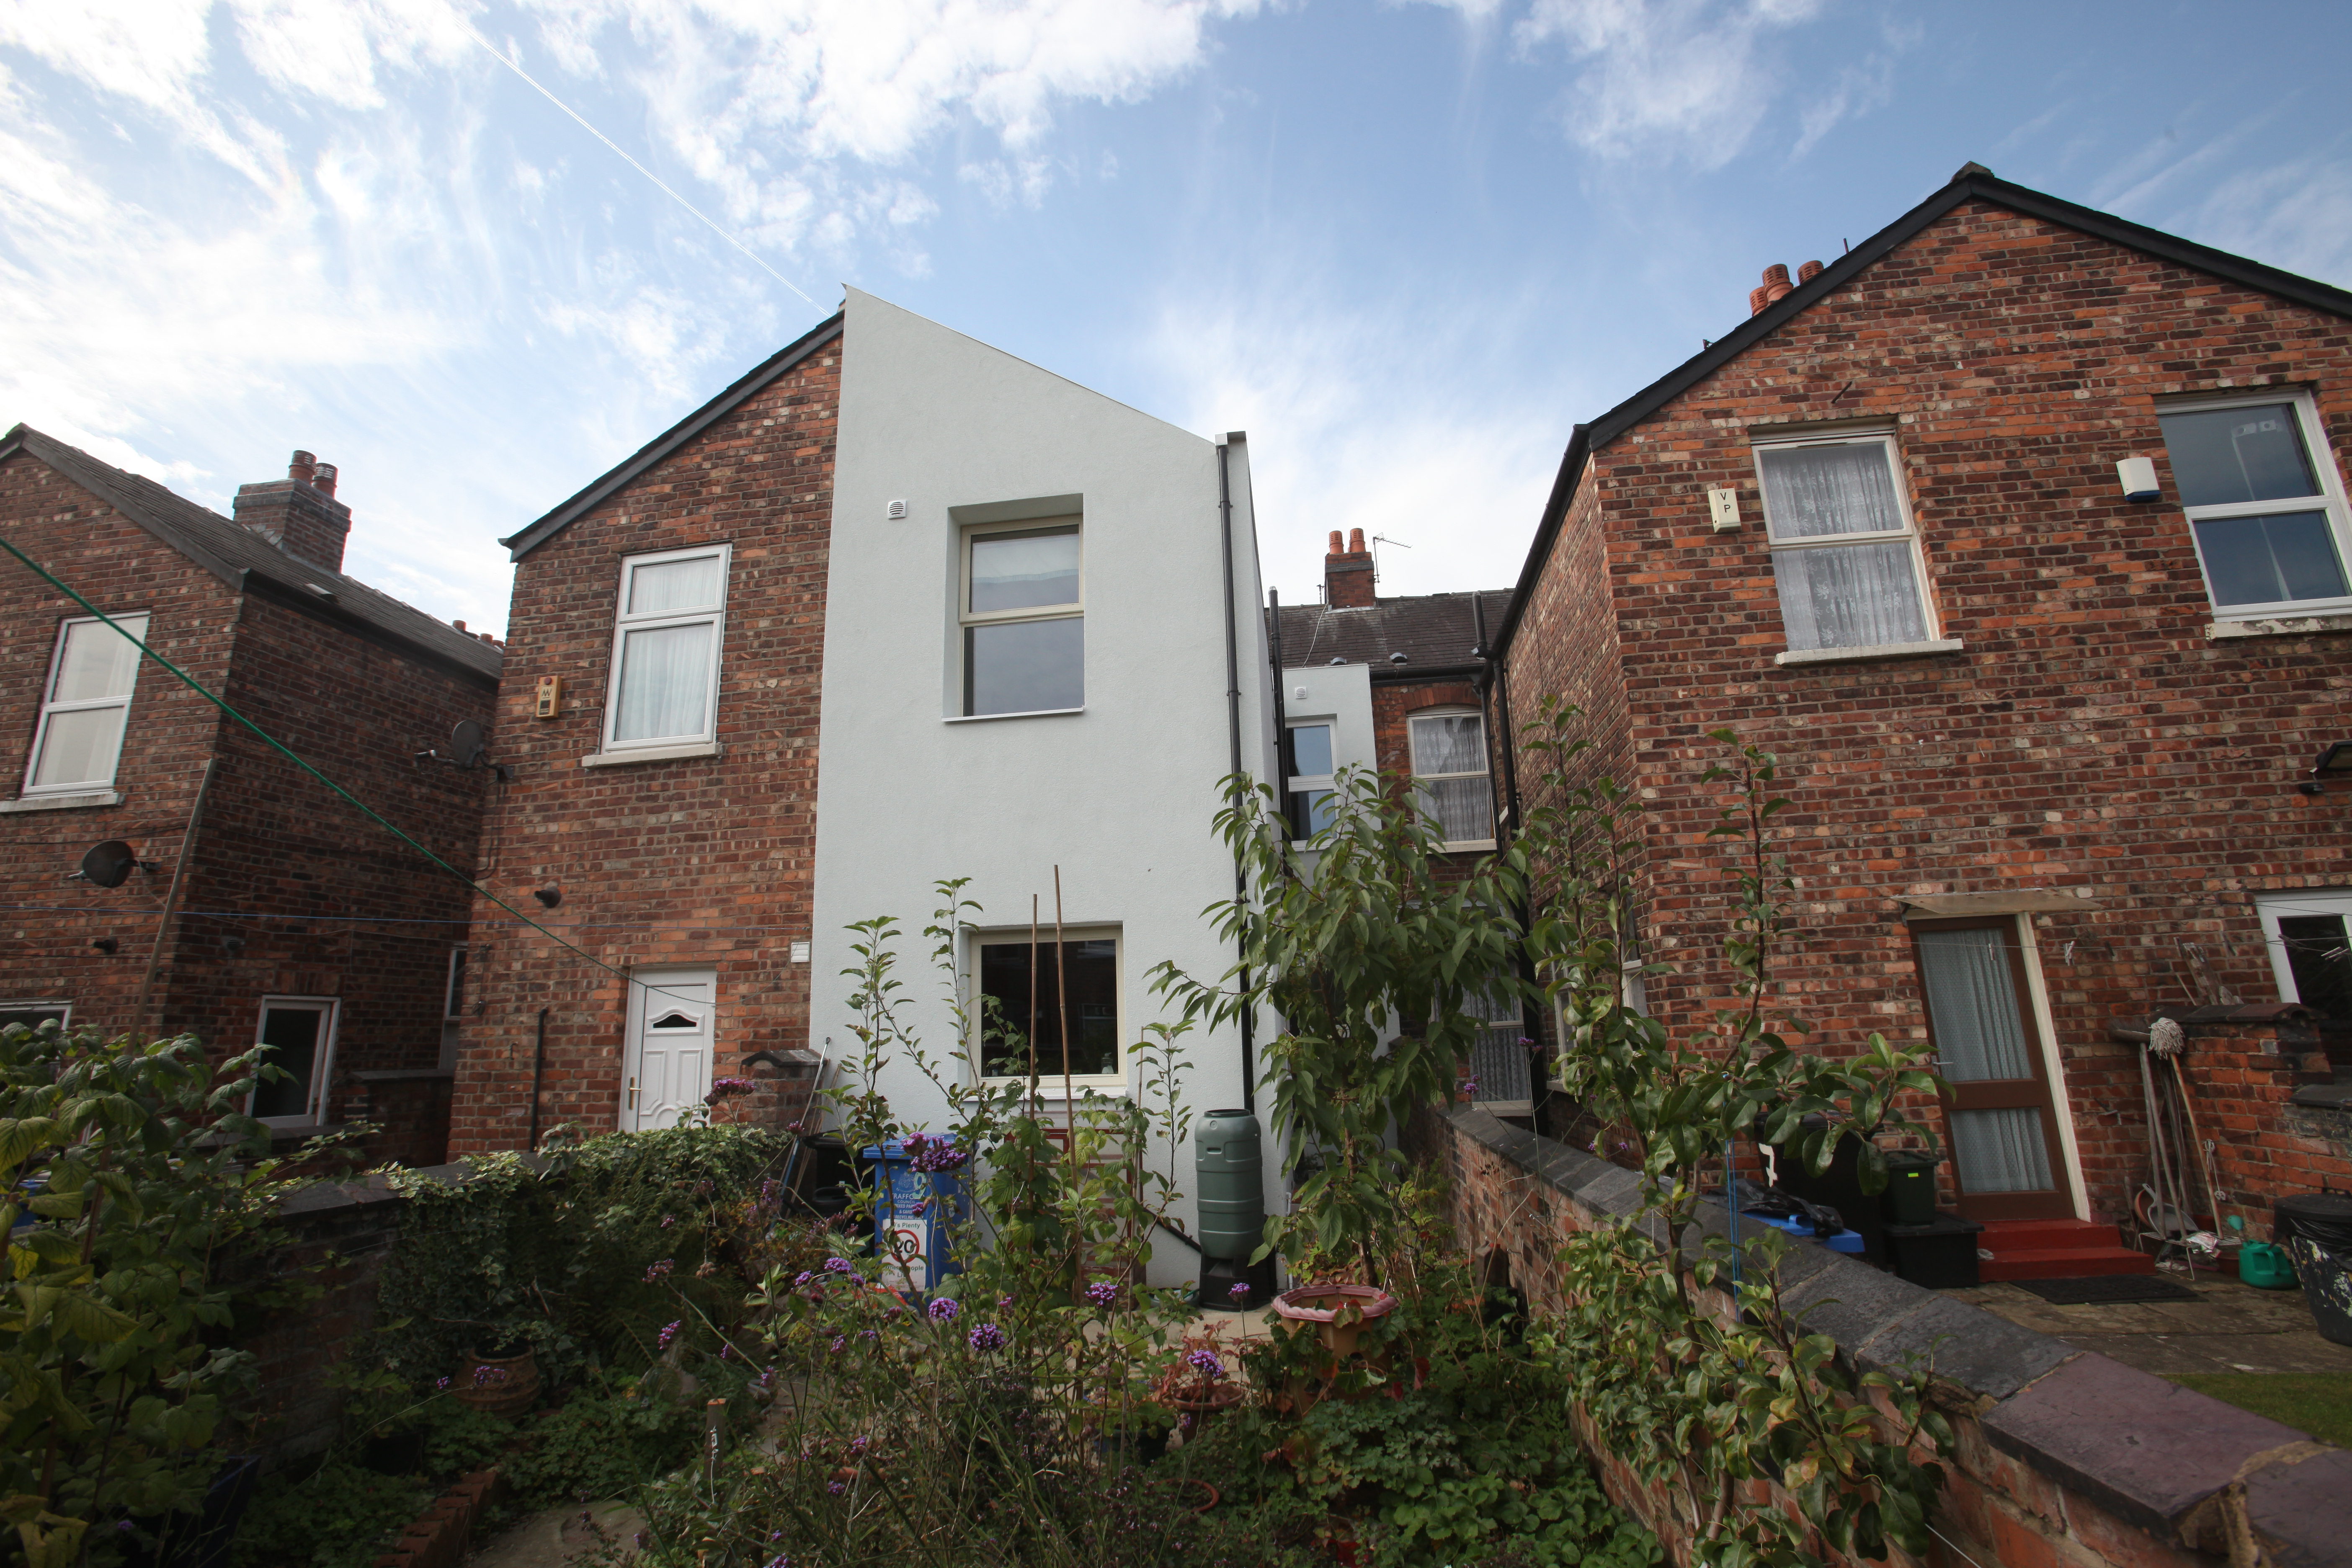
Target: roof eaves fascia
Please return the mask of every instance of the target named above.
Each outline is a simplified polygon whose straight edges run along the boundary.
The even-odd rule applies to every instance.
[[[622,462],[524,529],[497,542],[509,549],[510,561],[517,561],[605,500],[841,333],[845,318],[838,312],[753,369]]]

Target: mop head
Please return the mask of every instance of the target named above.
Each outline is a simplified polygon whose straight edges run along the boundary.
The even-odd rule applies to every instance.
[[[2158,1058],[2176,1058],[2185,1051],[2187,1042],[2184,1029],[2177,1020],[2158,1016],[2149,1026],[2148,1053]]]

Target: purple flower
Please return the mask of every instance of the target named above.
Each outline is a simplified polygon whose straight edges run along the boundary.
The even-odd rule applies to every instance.
[[[967,1156],[945,1138],[932,1138],[923,1134],[911,1134],[904,1141],[911,1170],[919,1173],[933,1173],[953,1170],[964,1163]]]
[[[674,1269],[675,1260],[671,1258],[665,1258],[655,1261],[646,1270],[643,1281],[648,1284],[655,1283],[669,1275]]]
[[[706,1103],[714,1103],[724,1099],[752,1093],[759,1086],[754,1079],[738,1077],[723,1077],[715,1079],[706,1098]]]
[[[1087,1300],[1098,1308],[1108,1309],[1118,1297],[1118,1285],[1110,1279],[1101,1279],[1087,1288],[1085,1294]]]
[[[765,1563],[764,1568],[792,1568],[792,1559],[787,1555],[780,1554]],[[777,1538],[781,1531],[770,1537],[772,1541]]]
[[[855,1273],[855,1266],[848,1260],[838,1258],[829,1258],[823,1266],[824,1269],[828,1272],[843,1274]]]
[[[1213,1379],[1223,1378],[1225,1370],[1222,1361],[1213,1353],[1205,1350],[1195,1350],[1184,1358],[1188,1363]]]
[[[931,1301],[927,1310],[931,1321],[943,1324],[950,1322],[957,1317],[960,1309],[958,1304],[952,1298],[940,1297]]]
[[[971,1331],[968,1336],[969,1342],[975,1351],[992,1352],[1003,1348],[1006,1342],[1006,1337],[1003,1330],[994,1323],[983,1323]]]
[[[670,1228],[676,1224],[676,1216],[671,1215],[665,1215],[660,1221],[660,1228]]]
[[[837,1479],[827,1483],[826,1489],[829,1493],[837,1496],[843,1494],[846,1489],[845,1484]]]
[[[731,1342],[722,1342],[719,1357],[722,1361],[730,1360],[733,1354]]]
[[[501,1384],[508,1381],[509,1373],[506,1369],[481,1365],[478,1365],[473,1369],[472,1379],[475,1388]]]
[[[1014,1300],[1013,1296],[1007,1294],[1000,1297],[998,1305],[1000,1310],[1008,1309],[1013,1306]]]
[[[878,1331],[870,1328],[861,1331],[860,1337],[865,1340],[878,1341],[879,1335]]]
[[[846,1348],[848,1342],[845,1337],[837,1336],[830,1342],[829,1351],[834,1353],[839,1353]]]
[[[1245,1301],[1252,1292],[1253,1286],[1245,1280],[1233,1285],[1228,1293],[1230,1298],[1237,1302]]]
[[[771,1367],[763,1371],[758,1380],[758,1386],[764,1391],[773,1389],[774,1369]]]
[[[438,1390],[447,1390],[451,1385],[452,1380],[446,1375],[437,1379],[435,1386]]]
[[[1463,1078],[1456,1085],[1460,1093],[1475,1098],[1479,1089],[1478,1081],[1474,1078]]]
[[[870,1445],[870,1438],[864,1435],[851,1440],[849,1447],[851,1452],[856,1454],[863,1454]]]
[[[915,1217],[924,1217],[928,1208],[928,1200],[916,1202],[912,1206],[911,1215]]]
[[[661,1330],[657,1337],[657,1348],[666,1350],[676,1336],[682,1325],[682,1320],[673,1321]]]
[[[794,1282],[795,1288],[803,1287],[809,1284],[814,1276],[810,1271],[802,1271],[796,1278]]]

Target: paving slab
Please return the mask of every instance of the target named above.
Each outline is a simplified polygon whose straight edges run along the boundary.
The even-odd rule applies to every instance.
[[[537,1511],[474,1548],[464,1560],[465,1568],[571,1568],[609,1547],[618,1547],[625,1554],[634,1551],[634,1538],[646,1524],[643,1511],[620,1501],[608,1500],[583,1506],[575,1505]]]

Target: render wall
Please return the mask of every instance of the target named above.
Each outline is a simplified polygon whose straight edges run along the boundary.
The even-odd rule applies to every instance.
[[[126,1029],[152,952],[191,803],[217,726],[217,710],[150,665],[137,678],[114,784],[121,804],[0,813],[0,1000],[70,1000],[75,1022]],[[149,613],[151,645],[215,689],[226,671],[237,611],[236,592],[32,457],[21,452],[0,463],[0,532],[105,612]],[[59,625],[87,613],[12,558],[0,557],[0,797],[14,802],[23,784]],[[110,890],[68,877],[89,846],[120,838],[157,868]],[[110,954],[89,945],[100,939],[117,943]]]
[[[569,1122],[590,1133],[614,1130],[621,1108],[626,999],[622,974],[654,966],[710,966],[719,973],[714,1075],[731,1074],[748,1053],[803,1044],[809,1030],[807,967],[791,963],[790,942],[809,935],[820,671],[841,344],[837,339],[791,369],[593,510],[523,556],[517,567],[493,754],[517,770],[491,804],[478,880],[590,956],[571,952],[485,900],[473,903],[475,996],[464,1023],[452,1117],[452,1156],[527,1144],[539,1010],[549,1010],[541,1128]],[[717,708],[719,755],[583,767],[600,748],[622,557],[724,541],[733,544]],[[551,720],[533,717],[537,681],[551,675],[562,681],[562,711]],[[531,889],[560,887],[562,904],[542,910]]]
[[[887,915],[900,921],[905,1025],[954,1075],[969,1071],[929,962],[935,880],[964,877],[973,926],[1027,930],[1034,895],[1050,923],[1058,867],[1066,923],[1120,927],[1123,1038],[1173,1013],[1149,994],[1148,971],[1165,959],[1203,980],[1219,977],[1234,958],[1202,911],[1234,892],[1234,858],[1212,831],[1221,780],[1233,767],[1217,446],[854,289],[849,291],[825,633],[811,1047],[838,1059],[853,1052],[849,921]],[[1086,704],[1078,713],[957,721],[959,524],[949,510],[1076,494],[1083,498]],[[1244,769],[1268,777],[1266,666],[1245,444],[1229,449]],[[1240,1105],[1244,1089],[1237,1032],[1192,1035],[1186,1095],[1199,1110]],[[944,1114],[940,1096],[900,1050],[881,1080],[904,1121],[918,1128]],[[1163,1238],[1154,1275],[1175,1279],[1193,1259]],[[905,519],[886,516],[891,500],[907,502]],[[1176,1163],[1190,1186],[1190,1150]]]
[[[2347,799],[2299,795],[2294,785],[2324,744],[2345,737],[2352,620],[2317,627],[2216,626],[2169,472],[2153,398],[2263,386],[2310,390],[2340,464],[2352,446],[2352,323],[1979,202],[1960,207],[1595,454],[1509,653],[1510,696],[1521,738],[1541,696],[1559,691],[1591,709],[1592,763],[1636,787],[1651,806],[1645,824],[1654,1008],[1674,1019],[1701,1018],[1730,988],[1719,945],[1732,889],[1727,843],[1707,843],[1719,796],[1696,780],[1722,750],[1705,735],[1724,725],[1776,752],[1799,925],[1779,963],[1784,1002],[1814,1027],[1807,1045],[1850,1050],[1874,1031],[1916,1041],[1926,1032],[1898,896],[2061,888],[2086,895],[2081,910],[2033,916],[2032,927],[2092,1215],[2116,1219],[2146,1163],[2135,1048],[2108,1038],[2105,1020],[2197,1001],[2179,943],[2198,943],[2221,981],[2251,1002],[2276,996],[2252,901],[2259,890],[2352,885]],[[1937,619],[1963,651],[1929,658],[1776,668],[1784,638],[1757,491],[1750,433],[1846,418],[1893,422]],[[2123,500],[2114,463],[2135,453],[2155,458],[2167,499],[2152,505]],[[1745,522],[1731,534],[1709,527],[1706,490],[1738,489]]]

